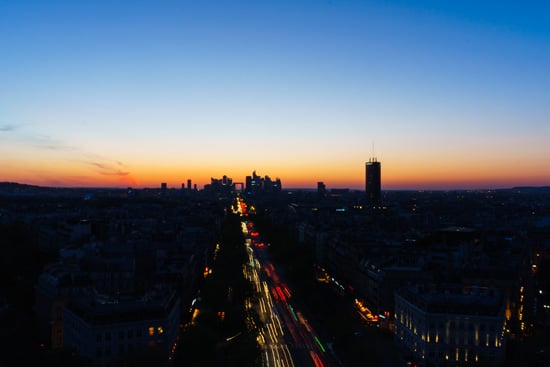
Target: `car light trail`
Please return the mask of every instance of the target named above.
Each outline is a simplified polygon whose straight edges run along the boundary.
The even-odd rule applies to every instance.
[[[314,338],[316,342],[319,346],[324,354],[325,351],[326,352],[324,347],[321,343],[317,336],[314,336]]]

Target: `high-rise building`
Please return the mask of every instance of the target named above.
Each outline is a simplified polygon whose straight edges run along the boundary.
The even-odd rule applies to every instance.
[[[264,178],[256,174],[256,171],[253,171],[252,176],[246,176],[245,187],[245,191],[247,195],[262,194],[275,194],[281,192],[282,187],[280,177],[273,180],[267,174]]]
[[[319,198],[324,198],[326,195],[326,186],[323,181],[322,183],[321,181],[319,182],[317,182],[317,193]]]
[[[376,158],[370,158],[368,162],[366,162],[366,167],[365,171],[366,175],[365,182],[367,201],[372,204],[375,205],[379,204],[381,199],[381,165]]]

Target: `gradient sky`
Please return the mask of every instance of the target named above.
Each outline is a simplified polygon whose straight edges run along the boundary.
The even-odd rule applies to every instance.
[[[550,3],[546,1],[471,1],[467,0],[369,1],[350,0],[152,1],[0,0],[0,181],[56,186],[159,187],[162,181],[175,188],[190,179],[200,187],[225,174],[239,182],[252,172],[282,179],[283,187],[316,187],[316,181],[324,181],[328,188],[364,188],[364,164],[374,154],[382,164],[382,189],[500,188],[521,185],[550,185]]]

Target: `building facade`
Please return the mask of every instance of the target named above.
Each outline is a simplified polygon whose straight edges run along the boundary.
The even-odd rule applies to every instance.
[[[442,288],[411,286],[395,293],[395,340],[406,352],[416,364],[423,366],[468,366],[480,363],[497,365],[504,358],[505,312],[505,302],[497,290],[492,288],[466,287],[446,287]]]
[[[140,300],[120,301],[112,301],[96,298],[90,302],[82,300],[72,303],[65,307],[64,318],[64,345],[75,350],[82,356],[89,358],[94,366],[103,367],[116,366],[131,360],[133,356],[138,356],[148,350],[157,350],[159,355],[168,358],[172,355],[176,347],[180,318],[180,298],[172,291],[153,294]]]

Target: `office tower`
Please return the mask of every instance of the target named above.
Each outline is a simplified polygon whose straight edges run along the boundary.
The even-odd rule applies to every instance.
[[[367,200],[370,204],[377,205],[380,203],[381,195],[381,165],[376,158],[370,158],[368,162],[366,162],[366,171],[365,169],[366,176],[365,183]]]
[[[326,195],[326,184],[325,186],[324,182],[317,182],[317,193],[319,198],[324,198]]]
[[[273,194],[280,193],[282,189],[282,186],[280,178],[273,180],[267,174],[264,178],[256,174],[256,171],[253,171],[252,176],[246,176],[245,186],[245,190],[247,195],[261,194]]]

